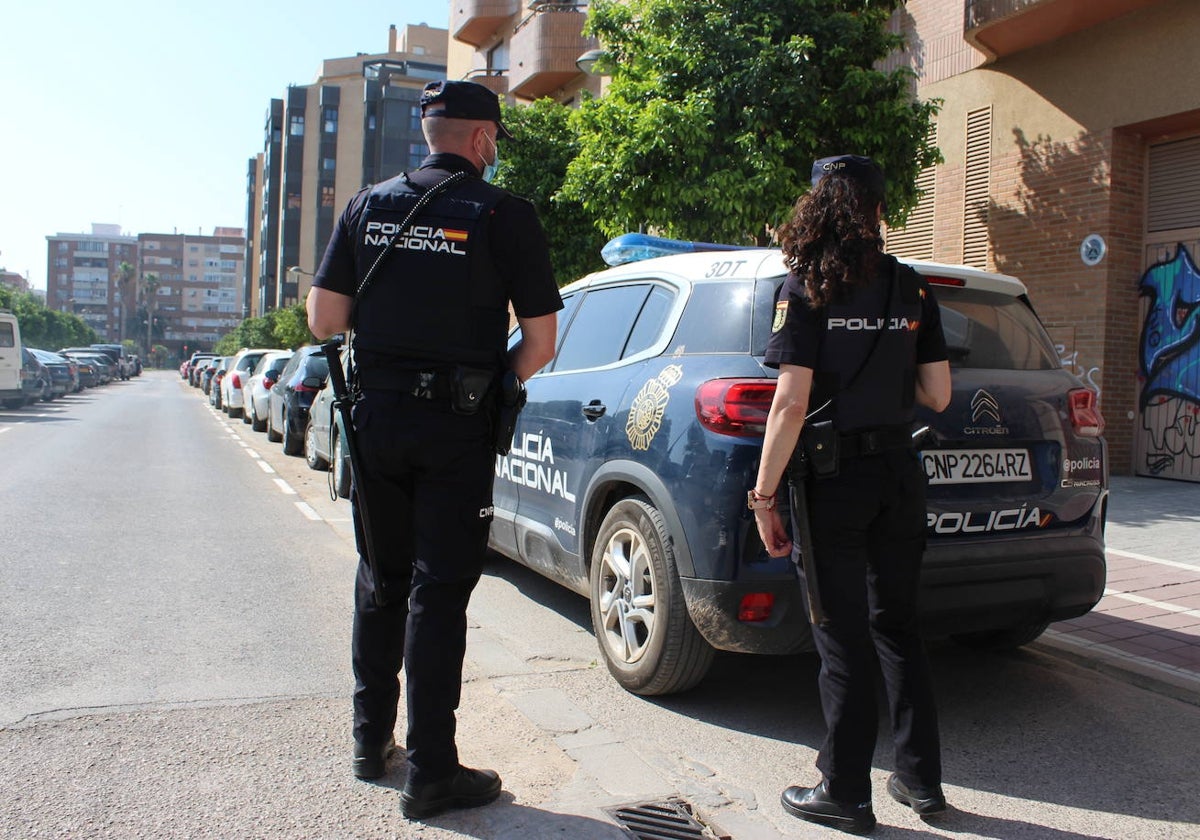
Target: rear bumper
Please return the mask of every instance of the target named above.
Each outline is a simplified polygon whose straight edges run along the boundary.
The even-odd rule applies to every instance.
[[[718,650],[762,654],[789,654],[814,649],[804,597],[798,578],[793,575],[789,578],[745,581],[719,581],[682,577],[680,581],[693,623],[708,643]],[[764,621],[748,622],[738,620],[739,607],[744,596],[753,593],[769,593],[775,596],[770,618]]]

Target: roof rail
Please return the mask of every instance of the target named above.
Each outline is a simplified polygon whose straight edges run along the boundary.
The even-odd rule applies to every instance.
[[[639,233],[626,233],[610,240],[601,250],[601,255],[606,264],[613,267],[633,262],[664,256],[711,251],[743,250],[746,246],[698,242],[665,238]]]

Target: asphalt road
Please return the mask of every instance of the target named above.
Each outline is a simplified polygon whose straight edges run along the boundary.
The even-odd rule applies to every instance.
[[[621,692],[600,663],[584,600],[507,561],[493,559],[472,603],[470,648],[459,731],[464,761],[500,770],[506,791],[494,807],[405,824],[395,804],[404,769],[397,763],[379,784],[356,783],[348,773],[350,679],[348,653],[353,556],[346,503],[329,500],[324,476],[243,425],[216,413],[170,372],[151,372],[129,382],[0,417],[0,816],[0,837],[344,837],[619,838],[605,807],[681,796],[709,824],[734,840],[840,835],[790,819],[777,805],[783,786],[816,781],[812,761],[823,731],[812,657],[721,657],[701,688],[680,697],[647,699]],[[1037,652],[982,656],[948,645],[933,646],[951,814],[925,824],[881,793],[892,760],[883,743],[875,756],[877,837],[1088,838],[1193,838],[1200,835],[1195,748],[1200,742],[1200,709]]]

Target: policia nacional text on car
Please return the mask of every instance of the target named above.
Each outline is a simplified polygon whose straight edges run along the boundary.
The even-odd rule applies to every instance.
[[[480,578],[491,519],[495,453],[489,397],[505,367],[524,381],[552,358],[560,299],[551,268],[545,234],[531,204],[489,184],[499,159],[497,140],[512,137],[502,124],[497,95],[472,82],[441,81],[428,84],[421,95],[422,128],[432,152],[419,168],[357,193],[339,219],[308,299],[309,327],[319,339],[353,328],[353,424],[361,470],[353,475],[352,505],[359,554],[352,645],[354,675],[354,774],[362,779],[382,776],[394,743],[401,666],[406,671],[408,776],[400,797],[404,816],[420,819],[450,808],[487,804],[500,794],[501,782],[495,771],[466,769],[459,762],[455,740],[469,596]],[[523,341],[506,355],[510,301],[522,330]],[[370,544],[364,529],[361,500],[369,500]]]
[[[749,498],[764,545],[772,557],[788,554],[803,565],[816,645],[822,661],[818,685],[828,731],[816,761],[823,778],[815,787],[790,787],[781,795],[784,808],[797,817],[855,832],[874,828],[870,775],[877,730],[875,677],[882,670],[893,732],[896,769],[887,783],[890,795],[924,815],[943,810],[939,735],[928,665],[917,627],[916,601],[925,536],[925,475],[911,440],[915,404],[942,411],[951,399],[950,373],[938,306],[928,285],[916,272],[883,253],[879,225],[886,187],[881,169],[868,158],[846,155],[816,161],[811,191],[799,200],[780,237],[789,274],[778,299],[765,362],[781,371],[769,414],[760,469]],[[792,536],[808,550],[801,552],[785,532],[775,501],[788,464],[799,490],[793,509]],[[798,448],[812,457],[792,459]]]

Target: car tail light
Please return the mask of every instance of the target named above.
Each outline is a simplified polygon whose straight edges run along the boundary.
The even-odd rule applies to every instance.
[[[235,372],[231,377],[231,387],[240,390],[242,386],[239,375]]]
[[[275,382],[275,380],[265,376],[262,381],[263,385],[266,390],[270,390]]]
[[[702,425],[709,430],[720,434],[749,437],[764,435],[767,417],[776,388],[776,379],[716,379],[703,382],[697,390],[695,401],[696,414]]]
[[[922,275],[926,281],[932,285],[950,286],[957,287],[965,287],[966,283],[965,279],[938,276]]]
[[[309,393],[317,393],[320,389],[318,388],[307,386],[302,383],[296,386],[293,390],[298,393],[308,392]]]
[[[1069,391],[1068,396],[1069,417],[1076,434],[1086,437],[1099,437],[1102,433],[1105,426],[1104,420],[1097,406],[1095,392],[1086,388],[1080,388]]]
[[[744,622],[760,622],[768,620],[771,616],[775,598],[774,593],[748,593],[742,597],[738,612],[738,620]]]

